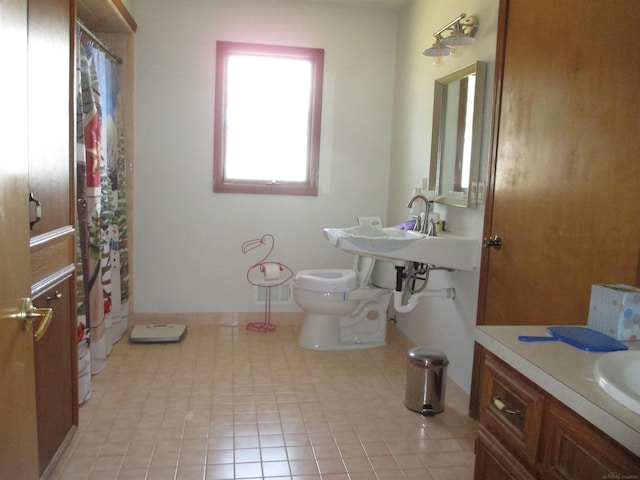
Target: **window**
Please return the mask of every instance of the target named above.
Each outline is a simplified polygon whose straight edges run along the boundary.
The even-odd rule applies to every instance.
[[[218,41],[217,45],[214,135],[214,191],[219,192],[288,194],[295,195],[317,195],[324,50],[319,49],[252,44]]]

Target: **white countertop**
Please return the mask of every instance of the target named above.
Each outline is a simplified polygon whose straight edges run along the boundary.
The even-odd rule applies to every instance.
[[[640,415],[636,414],[613,399],[600,388],[593,377],[593,368],[596,360],[605,353],[583,351],[561,341],[551,342],[522,342],[518,340],[518,335],[548,336],[545,326],[477,326],[474,340],[498,357],[631,451],[640,457]],[[640,341],[625,343],[630,349],[640,350]]]

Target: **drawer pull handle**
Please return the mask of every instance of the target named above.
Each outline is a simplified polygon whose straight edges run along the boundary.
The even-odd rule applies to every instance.
[[[497,408],[503,413],[507,415],[521,416],[521,411],[517,410],[508,409],[504,403],[497,394],[493,399],[493,403],[496,408]]]

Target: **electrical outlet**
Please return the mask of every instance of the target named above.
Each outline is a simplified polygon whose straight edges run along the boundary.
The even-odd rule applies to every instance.
[[[484,204],[485,200],[486,187],[486,183],[484,182],[478,182],[477,193],[477,203],[480,205]]]
[[[428,190],[428,179],[427,177],[423,177],[422,180],[422,191],[425,192]]]

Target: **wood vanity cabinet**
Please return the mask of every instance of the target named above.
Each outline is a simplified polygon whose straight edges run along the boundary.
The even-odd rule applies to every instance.
[[[590,479],[599,480],[609,478],[640,478],[640,459],[603,433],[570,409],[555,399],[550,399],[545,409],[545,432],[539,452],[540,458],[540,478],[552,480]]]
[[[31,297],[34,306],[41,309],[51,309],[53,314],[47,328],[34,341],[35,384],[39,475],[46,478],[76,430],[79,418],[77,395],[77,353],[75,301],[74,154],[75,139],[73,134],[75,119],[71,114],[75,100],[71,92],[74,86],[72,41],[74,37],[72,14],[74,10],[74,0],[28,0],[28,124],[29,192],[24,192],[25,197],[32,197],[30,217],[23,220],[30,223],[30,259]],[[33,326],[33,332],[38,331],[39,323]]]
[[[519,374],[491,354],[487,354],[483,365],[481,381],[482,385],[480,400],[481,409],[480,414],[480,423],[484,432],[485,440],[493,439],[501,445],[508,446],[515,461],[522,465],[528,470],[533,470],[535,466],[537,449],[540,437],[545,396],[544,392],[527,381]]]
[[[69,439],[70,432],[73,432],[77,414],[76,371],[77,358],[76,356],[75,317],[71,301],[74,288],[75,277],[69,272],[68,277],[33,299],[34,305],[38,308],[51,308],[54,316],[44,334],[34,344],[36,384],[36,399],[40,473],[42,474],[59,452],[60,447]]]
[[[480,373],[480,422],[476,446],[475,480],[495,480],[512,479],[579,480],[601,480],[605,478],[636,478],[640,473],[640,459],[621,445],[610,438],[583,418],[492,354],[483,349]]]
[[[477,480],[481,479],[494,480],[535,480],[536,477],[531,474],[524,466],[517,461],[506,447],[500,443],[481,425],[480,425],[476,442],[475,451],[476,460],[474,478]]]

